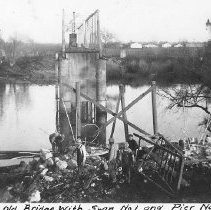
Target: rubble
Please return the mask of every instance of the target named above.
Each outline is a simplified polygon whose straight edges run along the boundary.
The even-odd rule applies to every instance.
[[[125,196],[121,192],[124,187],[131,185],[131,190],[137,188],[137,191],[144,191],[150,186],[150,182],[144,177],[140,178],[140,174],[146,169],[142,166],[143,157],[146,157],[144,151],[150,150],[146,148],[142,148],[143,152],[136,163],[135,162],[131,168],[132,178],[131,184],[128,184],[128,176],[120,160],[115,161],[117,164],[114,171],[110,171],[108,160],[104,155],[100,156],[91,154],[87,157],[86,163],[80,170],[77,165],[76,158],[72,154],[74,148],[68,148],[65,154],[52,153],[48,150],[42,149],[39,158],[35,159],[28,163],[22,162],[6,174],[4,178],[7,179],[11,174],[12,178],[7,182],[0,182],[6,184],[1,188],[3,189],[2,196],[0,196],[0,201],[5,202],[91,202],[118,202],[116,201],[125,202]],[[200,146],[198,144],[190,146],[190,149],[184,150],[185,159],[185,163],[181,185],[186,190],[194,191],[205,190],[211,191],[211,162],[210,147],[207,145]],[[153,170],[153,164],[148,161],[147,170]],[[111,174],[115,173],[115,180],[111,180]],[[157,159],[156,152],[151,156]],[[92,152],[98,150],[95,148],[90,148]],[[0,178],[4,175],[0,173]],[[140,184],[144,185],[140,188]],[[148,187],[144,188],[145,184]]]

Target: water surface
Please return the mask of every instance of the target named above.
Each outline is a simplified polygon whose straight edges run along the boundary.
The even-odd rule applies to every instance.
[[[56,114],[55,99],[55,86],[44,86],[24,84],[0,84],[0,135],[1,151],[22,150],[40,150],[40,148],[50,148],[50,144],[48,138],[49,134],[55,131],[55,118]],[[158,127],[160,132],[171,140],[177,140],[181,138],[194,137],[200,137],[203,130],[198,127],[198,123],[202,120],[205,115],[205,113],[199,109],[195,108],[177,111],[179,109],[167,110],[166,108],[169,103],[167,99],[157,96]],[[153,134],[152,117],[152,113],[151,94],[149,94],[131,108],[127,113],[128,120],[143,129],[149,133]],[[149,88],[149,86],[145,86],[134,88],[126,86],[125,98],[126,100],[126,105],[128,104],[138,96]],[[108,107],[114,111],[116,105],[118,92],[119,90],[117,85],[107,87]],[[119,142],[124,141],[124,130],[123,123],[117,119],[116,129],[113,137]],[[107,137],[109,137],[112,123],[107,128]],[[128,128],[131,133],[135,132],[132,128]],[[108,119],[112,117],[109,114]]]

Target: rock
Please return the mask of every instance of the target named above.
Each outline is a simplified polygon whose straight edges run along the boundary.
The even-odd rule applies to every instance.
[[[60,160],[57,156],[55,159],[56,166],[61,170],[62,170],[66,169],[68,165],[66,161],[64,161]]]
[[[93,183],[92,182],[91,187],[95,187],[96,185],[97,184]]]
[[[54,181],[54,178],[49,176],[44,176],[44,180],[48,182],[50,182]]]
[[[45,170],[44,168],[40,174],[43,176],[45,176],[48,171],[48,169],[46,167]]]
[[[207,147],[205,151],[208,157],[209,156],[211,155],[211,148],[209,147],[208,149]]]
[[[45,163],[47,167],[55,165],[54,164],[54,162],[52,158],[50,158],[46,160]]]
[[[36,191],[33,191],[31,195],[29,197],[29,202],[39,202],[41,200],[40,191],[38,190],[34,190]]]
[[[0,203],[3,203],[11,201],[11,200],[13,197],[10,192],[10,189],[8,188],[4,190],[3,191],[3,192],[0,191],[1,196],[0,197]]]
[[[68,168],[73,169],[77,168],[77,161],[72,159],[68,160],[67,164],[68,162]]]
[[[211,160],[211,155],[205,157],[209,160]]]
[[[40,164],[39,167],[40,170],[47,168],[42,164]]]
[[[40,151],[40,155],[41,159],[45,161],[46,160],[53,157],[52,152],[51,154],[50,150],[46,149],[41,149]]]

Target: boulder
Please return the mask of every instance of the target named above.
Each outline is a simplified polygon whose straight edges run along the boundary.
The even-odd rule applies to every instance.
[[[29,201],[30,203],[33,202],[39,202],[41,200],[40,191],[38,190],[34,190],[29,197]]]

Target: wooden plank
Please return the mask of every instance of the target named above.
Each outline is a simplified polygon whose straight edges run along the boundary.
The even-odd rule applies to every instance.
[[[152,106],[153,122],[153,127],[154,133],[155,135],[158,131],[158,128],[157,115],[156,98],[156,82],[154,81],[152,81]]]
[[[121,96],[121,102],[122,110],[126,109],[125,108],[125,99],[124,95],[125,91],[125,86],[121,85],[120,84],[119,89]],[[125,139],[127,142],[128,134],[128,124],[124,122]],[[127,120],[127,116],[125,110],[122,115],[123,117],[123,119]]]
[[[182,157],[181,162],[180,170],[179,174],[179,178],[177,186],[177,189],[179,192],[180,188],[180,187],[182,179],[184,166],[184,160]]]
[[[76,82],[76,139],[79,136],[81,136],[81,107],[80,92],[80,82]]]

